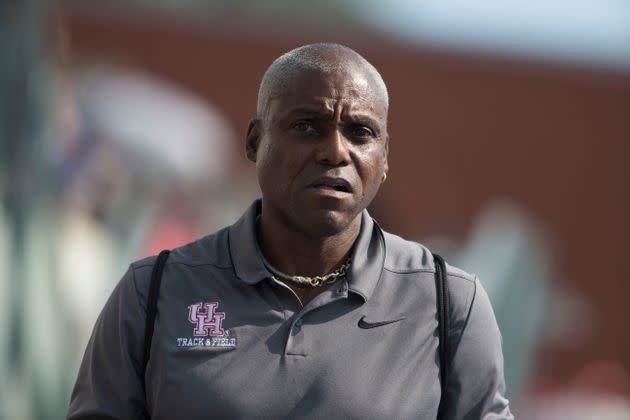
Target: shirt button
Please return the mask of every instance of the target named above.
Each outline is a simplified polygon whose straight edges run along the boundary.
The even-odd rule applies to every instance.
[[[300,328],[302,325],[302,319],[298,319],[295,323],[295,325],[294,323],[295,327]]]

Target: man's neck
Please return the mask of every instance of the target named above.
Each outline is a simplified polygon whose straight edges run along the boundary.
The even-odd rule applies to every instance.
[[[348,227],[348,228],[336,235],[321,237],[308,236],[291,227],[281,223],[275,223],[273,218],[261,217],[257,229],[258,243],[266,259],[273,267],[282,272],[291,275],[314,276],[327,274],[337,268],[346,261],[349,256],[353,245],[359,233],[361,222],[361,213]]]

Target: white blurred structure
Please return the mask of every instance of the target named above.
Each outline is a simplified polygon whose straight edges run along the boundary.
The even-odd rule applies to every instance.
[[[96,130],[125,151],[136,157],[135,162],[142,169],[154,174],[164,183],[171,176],[183,182],[193,182],[199,179],[218,179],[224,176],[232,161],[231,148],[234,138],[234,133],[229,123],[218,109],[200,97],[163,79],[140,71],[101,65],[84,70],[80,79],[80,99],[86,109],[90,121]]]

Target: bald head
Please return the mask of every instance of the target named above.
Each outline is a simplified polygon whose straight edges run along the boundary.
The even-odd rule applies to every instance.
[[[317,72],[325,74],[343,73],[352,74],[360,74],[368,81],[376,95],[383,103],[386,109],[388,108],[388,94],[386,86],[381,76],[374,66],[352,49],[338,44],[326,43],[318,43],[302,46],[290,51],[277,58],[269,67],[263,77],[259,90],[257,105],[257,117],[264,121],[269,103],[272,99],[287,93],[295,76],[305,72]]]

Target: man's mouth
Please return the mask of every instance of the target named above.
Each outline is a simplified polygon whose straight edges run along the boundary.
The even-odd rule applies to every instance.
[[[350,193],[352,192],[352,188],[349,182],[342,178],[334,178],[324,177],[326,178],[321,178],[312,183],[312,187],[319,188],[330,189],[341,192]]]

